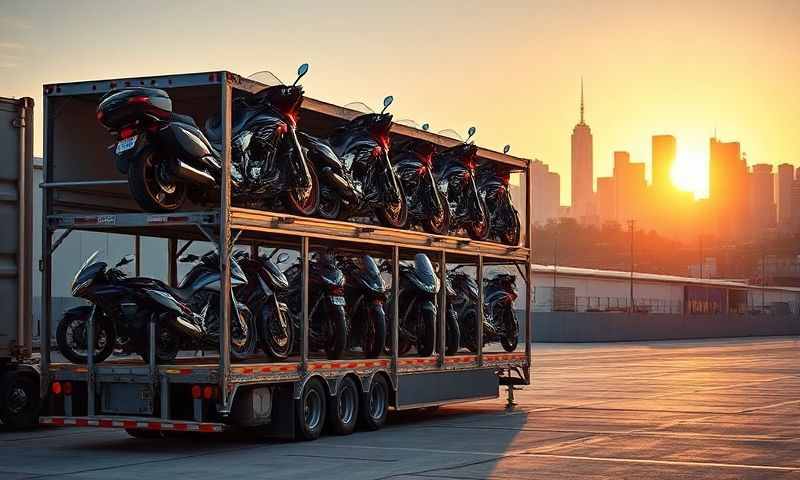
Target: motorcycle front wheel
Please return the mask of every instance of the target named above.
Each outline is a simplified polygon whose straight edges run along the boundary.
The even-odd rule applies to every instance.
[[[500,340],[501,344],[506,352],[512,352],[516,350],[518,343],[518,322],[513,308],[509,306],[503,313],[504,330]]]
[[[237,321],[235,316],[237,312],[231,311],[230,355],[232,359],[239,360],[244,360],[255,352],[257,341],[257,326],[253,315],[250,309],[244,304],[239,304],[238,307],[241,322]]]
[[[328,318],[323,319],[324,330],[323,334],[326,340],[325,347],[327,358],[333,360],[340,359],[345,351],[347,343],[347,318],[345,310],[343,306],[333,306],[331,305],[328,312]]]
[[[420,316],[417,334],[417,351],[420,356],[427,357],[432,355],[434,351],[436,342],[436,308],[420,308]]]
[[[440,199],[442,203],[442,207],[439,212],[433,212],[423,221],[422,226],[425,231],[432,234],[441,235],[448,235],[450,226],[450,215],[449,206],[446,200],[440,195]],[[433,205],[431,208],[434,209]]]
[[[317,213],[321,218],[329,220],[335,220],[340,217],[342,208],[342,202],[336,191],[328,187],[323,187],[321,192],[319,204],[317,208]]]
[[[265,353],[274,360],[285,360],[289,357],[293,344],[293,339],[294,335],[291,320],[287,312],[276,312],[276,308],[271,299],[264,303],[259,310],[259,328],[260,340]]]
[[[385,226],[392,228],[396,228],[401,229],[405,227],[407,223],[408,211],[405,194],[402,183],[398,181],[399,195],[399,199],[397,202],[389,203],[385,203],[375,210],[376,215],[381,223]]]
[[[304,216],[310,216],[316,212],[320,204],[320,185],[318,176],[315,168],[310,165],[309,169],[311,185],[308,189],[303,190],[296,186],[292,185],[291,178],[288,190],[286,194],[288,205],[293,212]]]
[[[128,173],[128,183],[132,196],[143,210],[155,212],[169,212],[174,211],[181,207],[187,197],[187,185],[182,181],[173,179],[168,170],[167,159],[163,158],[153,149],[148,147],[143,150],[141,154],[129,164]]]
[[[521,229],[519,217],[516,211],[514,210],[510,213],[511,219],[510,224],[500,232],[499,237],[500,241],[504,244],[513,246],[517,246],[520,243]]]
[[[386,319],[382,304],[378,303],[373,303],[365,307],[362,314],[363,316],[361,324],[363,329],[360,336],[362,350],[366,358],[377,358],[381,353],[386,342]]]
[[[57,326],[56,339],[59,350],[70,362],[77,364],[86,364],[88,360],[88,323],[93,308],[87,305],[67,310]],[[108,358],[113,352],[115,345],[115,339],[114,326],[112,320],[97,309],[94,330],[95,341],[94,350],[94,362],[99,363]]]
[[[475,218],[466,226],[467,233],[469,237],[475,240],[486,240],[489,234],[491,226],[487,205],[483,198],[479,198],[478,200],[482,209],[485,214],[481,216],[477,211],[474,212]]]
[[[460,331],[457,314],[452,307],[448,307],[446,327],[446,355],[456,355],[460,347]]]

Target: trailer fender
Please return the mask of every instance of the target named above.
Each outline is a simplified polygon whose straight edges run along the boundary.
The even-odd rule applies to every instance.
[[[364,380],[354,372],[350,372],[342,376],[328,379],[329,388],[333,395],[335,395],[339,392],[339,388],[341,384],[345,377],[351,377],[355,382],[357,387],[366,392],[363,388],[362,380]]]
[[[317,378],[324,385],[327,395],[330,396],[334,395],[335,391],[336,390],[332,390],[329,380],[321,375],[317,374],[309,374],[304,378],[294,383],[293,399],[298,400],[301,398],[301,395],[307,383],[312,379]]]
[[[392,390],[395,392],[397,391],[397,386],[392,375],[391,375],[385,370],[376,370],[369,375],[362,378],[362,388],[364,393],[368,393],[370,388],[373,380],[376,375],[383,375],[387,380]]]

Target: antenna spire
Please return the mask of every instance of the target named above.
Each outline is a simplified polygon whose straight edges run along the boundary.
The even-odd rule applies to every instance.
[[[584,93],[583,82],[583,78],[581,75],[581,93],[580,114],[580,124],[584,124]]]

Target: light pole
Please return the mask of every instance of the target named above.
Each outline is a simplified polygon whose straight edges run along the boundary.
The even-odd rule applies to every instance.
[[[634,294],[634,244],[635,220],[631,219],[628,222],[630,233],[630,309],[629,309],[632,314],[635,311]]]

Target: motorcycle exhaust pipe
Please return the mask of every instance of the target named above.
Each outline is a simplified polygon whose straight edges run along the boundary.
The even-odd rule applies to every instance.
[[[216,181],[214,177],[205,172],[198,169],[178,159],[173,165],[173,170],[171,173],[177,178],[184,181],[202,186],[212,186],[216,185]]]

